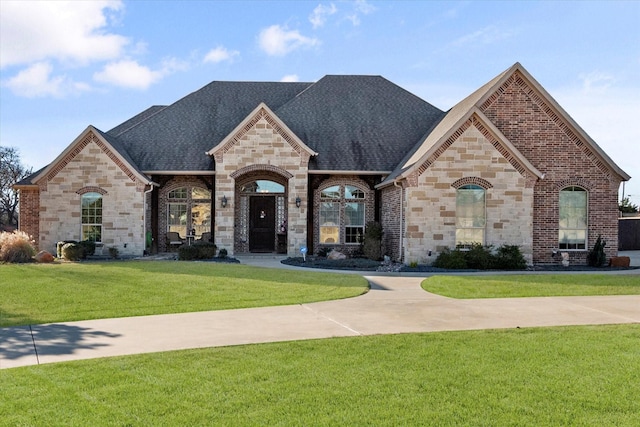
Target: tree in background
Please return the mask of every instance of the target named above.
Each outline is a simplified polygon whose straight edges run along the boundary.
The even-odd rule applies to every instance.
[[[18,223],[18,192],[12,188],[14,184],[31,174],[32,168],[27,169],[21,162],[18,150],[14,147],[6,147],[0,146],[0,229],[7,227],[17,227]]]
[[[625,213],[637,213],[639,210],[638,206],[631,203],[629,197],[624,197],[626,198],[623,198],[619,205],[619,208],[620,212]]]

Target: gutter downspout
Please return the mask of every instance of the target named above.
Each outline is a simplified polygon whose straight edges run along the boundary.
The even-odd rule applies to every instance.
[[[393,183],[395,188],[400,188],[400,207],[399,211],[400,215],[399,214],[400,224],[399,249],[399,262],[403,262],[404,255],[403,250],[403,243],[404,235],[403,220],[404,216],[403,205],[403,197],[404,195],[402,186],[398,185],[398,181],[394,179]]]

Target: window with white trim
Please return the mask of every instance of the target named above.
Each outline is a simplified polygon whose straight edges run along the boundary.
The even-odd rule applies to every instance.
[[[458,188],[456,192],[456,247],[469,247],[475,244],[484,245],[486,218],[485,189],[480,186],[472,184],[468,184]]]
[[[82,241],[86,240],[94,242],[102,242],[102,204],[103,200],[102,195],[96,192],[88,192],[81,196],[81,231]]]
[[[568,250],[582,250],[586,249],[587,243],[587,231],[588,193],[585,189],[575,186],[570,186],[561,190],[559,196],[559,249]]]

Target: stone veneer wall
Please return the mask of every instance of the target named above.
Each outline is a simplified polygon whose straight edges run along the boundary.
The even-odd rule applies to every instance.
[[[216,173],[215,203],[219,206],[221,198],[225,196],[228,201],[227,208],[216,208],[214,229],[215,241],[219,248],[226,248],[230,256],[237,250],[235,245],[236,205],[236,180],[247,174],[255,174],[261,171],[275,173],[288,178],[287,210],[288,214],[287,253],[293,257],[301,246],[306,246],[307,230],[308,190],[307,172],[310,155],[291,138],[265,110],[260,110],[254,118],[231,139],[215,153]],[[296,197],[300,197],[301,201],[300,209],[294,205]]]
[[[33,238],[37,247],[39,247],[39,238],[40,234],[39,223],[39,215],[38,217],[40,203],[39,198],[40,194],[38,188],[28,189],[22,187],[19,191],[19,221],[18,225],[20,230],[26,233]]]
[[[320,247],[326,247],[332,249],[348,254],[352,254],[360,250],[360,244],[344,244],[339,242],[335,244],[319,244],[319,212],[322,201],[319,195],[323,189],[336,185],[353,185],[363,190],[365,194],[365,225],[369,222],[375,220],[375,190],[371,188],[366,182],[356,176],[339,175],[330,177],[319,184],[318,188],[314,189],[313,222],[313,246],[316,253]],[[342,210],[340,216],[340,232],[341,240],[344,240],[344,235],[345,219],[344,210]]]
[[[409,185],[406,190],[407,206],[405,249],[404,261],[430,264],[443,249],[455,247],[456,215],[456,187],[465,183],[481,182],[486,183],[486,215],[485,244],[497,246],[504,244],[518,245],[528,262],[532,263],[533,189],[533,181],[522,174],[503,156],[476,126],[469,121],[466,130],[436,159],[418,176],[415,185]]]
[[[104,248],[116,247],[122,256],[142,255],[145,247],[143,216],[144,216],[144,184],[137,181],[133,175],[110,151],[102,142],[89,132],[84,139],[45,177],[38,183],[40,188],[39,225],[39,248],[55,254],[57,241],[81,239],[81,194],[98,189],[103,195],[102,243]]]
[[[482,105],[483,112],[517,148],[545,177],[536,184],[534,200],[533,263],[559,263],[560,259],[551,255],[558,247],[558,207],[559,191],[566,186],[576,185],[588,189],[588,243],[586,251],[569,251],[572,262],[585,263],[587,254],[600,234],[608,242],[605,251],[608,257],[618,255],[618,214],[617,201],[620,178],[596,155],[561,117],[519,73],[515,73],[501,88]]]

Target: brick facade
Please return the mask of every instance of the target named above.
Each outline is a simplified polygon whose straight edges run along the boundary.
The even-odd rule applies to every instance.
[[[19,229],[33,238],[37,247],[39,248],[40,225],[39,222],[40,200],[40,193],[38,188],[21,188],[19,191],[19,201],[20,205],[19,216]]]
[[[560,259],[551,255],[558,247],[558,207],[559,191],[566,186],[575,185],[585,188],[588,192],[588,242],[586,251],[569,251],[572,262],[585,264],[587,252],[600,234],[608,242],[605,251],[608,257],[617,255],[617,198],[620,181],[593,150],[579,136],[571,126],[517,71],[482,106],[484,113],[534,166],[546,175],[534,187],[533,263],[558,263]]]

